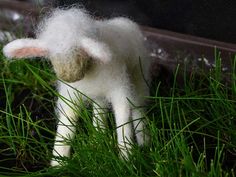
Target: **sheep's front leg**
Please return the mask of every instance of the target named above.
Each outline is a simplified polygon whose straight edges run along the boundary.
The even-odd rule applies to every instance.
[[[58,117],[59,121],[57,127],[57,131],[55,139],[54,147],[53,151],[53,155],[54,157],[58,157],[62,156],[69,157],[70,155],[70,147],[66,142],[66,140],[68,140],[74,137],[75,131],[76,116],[74,111],[72,107],[65,102],[60,99],[58,101],[58,109],[57,107]],[[53,158],[52,162],[51,160],[51,166],[56,166],[60,165],[56,158]]]
[[[121,154],[124,158],[128,158],[129,152],[131,148],[131,144],[133,143],[132,137],[133,135],[132,126],[130,122],[131,111],[130,107],[129,102],[125,94],[119,93],[114,92],[112,100],[111,100],[115,115],[115,119],[117,128],[117,135],[118,145],[120,149],[121,153]]]
[[[104,129],[106,128],[105,125],[106,119],[105,121],[107,108],[107,103],[104,99],[100,98],[102,99],[95,99],[93,105],[93,123],[94,127],[98,130],[100,129]]]

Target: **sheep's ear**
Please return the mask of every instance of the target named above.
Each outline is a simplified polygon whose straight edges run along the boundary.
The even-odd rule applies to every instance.
[[[49,52],[45,45],[40,40],[36,39],[18,39],[8,43],[5,47],[4,45],[3,51],[4,55],[9,58],[24,58],[41,57],[47,57]]]
[[[110,61],[112,57],[112,55],[110,49],[106,44],[95,40],[90,38],[85,38],[81,40],[81,49],[87,53],[88,55],[94,59],[98,60],[104,63],[106,63]]]

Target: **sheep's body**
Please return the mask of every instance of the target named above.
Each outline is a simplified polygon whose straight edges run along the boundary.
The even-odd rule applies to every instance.
[[[58,98],[57,109],[59,121],[53,154],[55,156],[69,156],[70,147],[64,144],[64,138],[72,138],[75,132],[74,127],[76,120],[76,115],[74,109],[75,105],[73,103],[77,102],[78,97],[86,102],[88,96],[98,104],[94,104],[94,115],[93,122],[95,126],[103,126],[101,114],[103,110],[100,108],[107,107],[108,102],[112,105],[116,120],[118,144],[123,155],[127,156],[132,143],[133,131],[134,130],[137,141],[141,146],[147,139],[143,130],[145,126],[141,110],[131,108],[131,102],[136,106],[140,106],[144,105],[144,96],[150,94],[146,83],[149,79],[149,70],[150,61],[147,55],[144,45],[143,36],[137,25],[133,22],[126,18],[116,18],[108,20],[98,21],[93,19],[81,9],[70,9],[68,10],[57,10],[39,26],[36,42],[29,40],[23,39],[22,42],[16,41],[9,44],[3,49],[6,56],[13,57],[21,57],[27,49],[32,52],[25,55],[27,57],[34,56],[42,56],[41,51],[51,60],[55,71],[59,78],[68,81],[67,83],[58,81],[58,90],[62,97]],[[58,165],[58,162],[52,160],[52,165]],[[84,61],[90,61],[88,65],[84,66]],[[20,47],[23,42],[27,48]],[[39,50],[38,55],[34,54]],[[62,73],[66,71],[66,76]],[[77,90],[85,95],[78,93]]]

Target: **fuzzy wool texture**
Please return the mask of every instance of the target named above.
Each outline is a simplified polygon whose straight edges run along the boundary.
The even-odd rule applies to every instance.
[[[144,38],[137,24],[127,18],[121,17],[103,20],[96,20],[83,9],[79,8],[73,8],[69,9],[56,9],[40,23],[36,32],[36,39],[20,39],[13,41],[5,46],[3,50],[4,54],[10,58],[46,57],[51,61],[56,74],[63,81],[58,80],[58,93],[63,96],[58,98],[56,111],[58,115],[59,120],[53,153],[54,156],[70,156],[70,146],[66,145],[64,138],[74,138],[75,129],[75,125],[77,118],[74,108],[80,107],[74,103],[79,104],[78,97],[84,101],[88,101],[88,97],[94,100],[93,122],[95,127],[101,127],[105,118],[101,118],[103,107],[107,107],[110,102],[114,112],[117,129],[117,139],[122,157],[128,158],[135,136],[138,144],[143,146],[148,140],[148,136],[145,132],[146,124],[143,118],[143,110],[135,108],[131,105],[142,106],[145,104],[145,96],[149,96],[149,89],[147,84],[150,80],[149,71],[151,60],[148,56],[144,43]],[[54,166],[60,165],[58,161],[52,160],[51,165]]]

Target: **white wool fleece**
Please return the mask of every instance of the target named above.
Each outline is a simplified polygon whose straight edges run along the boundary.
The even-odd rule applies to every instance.
[[[92,29],[93,24],[93,20],[90,17],[85,10],[81,9],[71,8],[73,9],[65,10],[61,9],[57,9],[48,17],[43,20],[38,27],[36,35],[37,37],[38,38],[46,42],[48,47],[49,47],[52,54],[53,55],[63,53],[68,53],[72,52],[73,48],[70,47],[77,46],[81,43],[80,42],[81,38],[85,36],[94,36],[93,27]]]
[[[78,8],[72,8],[65,10],[57,9],[40,23],[36,32],[36,39],[20,39],[13,41],[5,46],[3,50],[5,55],[10,58],[46,57],[51,61],[58,78],[67,82],[58,81],[58,92],[63,97],[58,98],[56,110],[59,120],[53,153],[54,157],[61,156],[70,156],[70,147],[65,143],[65,138],[73,138],[75,131],[75,125],[77,118],[75,107],[79,109],[79,105],[78,97],[86,102],[88,97],[94,100],[93,107],[93,123],[95,127],[104,128],[104,108],[108,107],[108,103],[111,103],[114,112],[117,129],[117,139],[120,150],[123,157],[128,158],[135,136],[138,144],[142,145],[149,140],[145,131],[146,125],[142,108],[136,108],[145,105],[145,96],[149,96],[149,89],[147,84],[150,80],[149,73],[149,69],[151,61],[147,54],[144,44],[144,38],[137,24],[127,18],[119,17],[106,20],[96,20],[88,14],[85,10]],[[51,166],[59,165],[58,161],[52,159]]]

